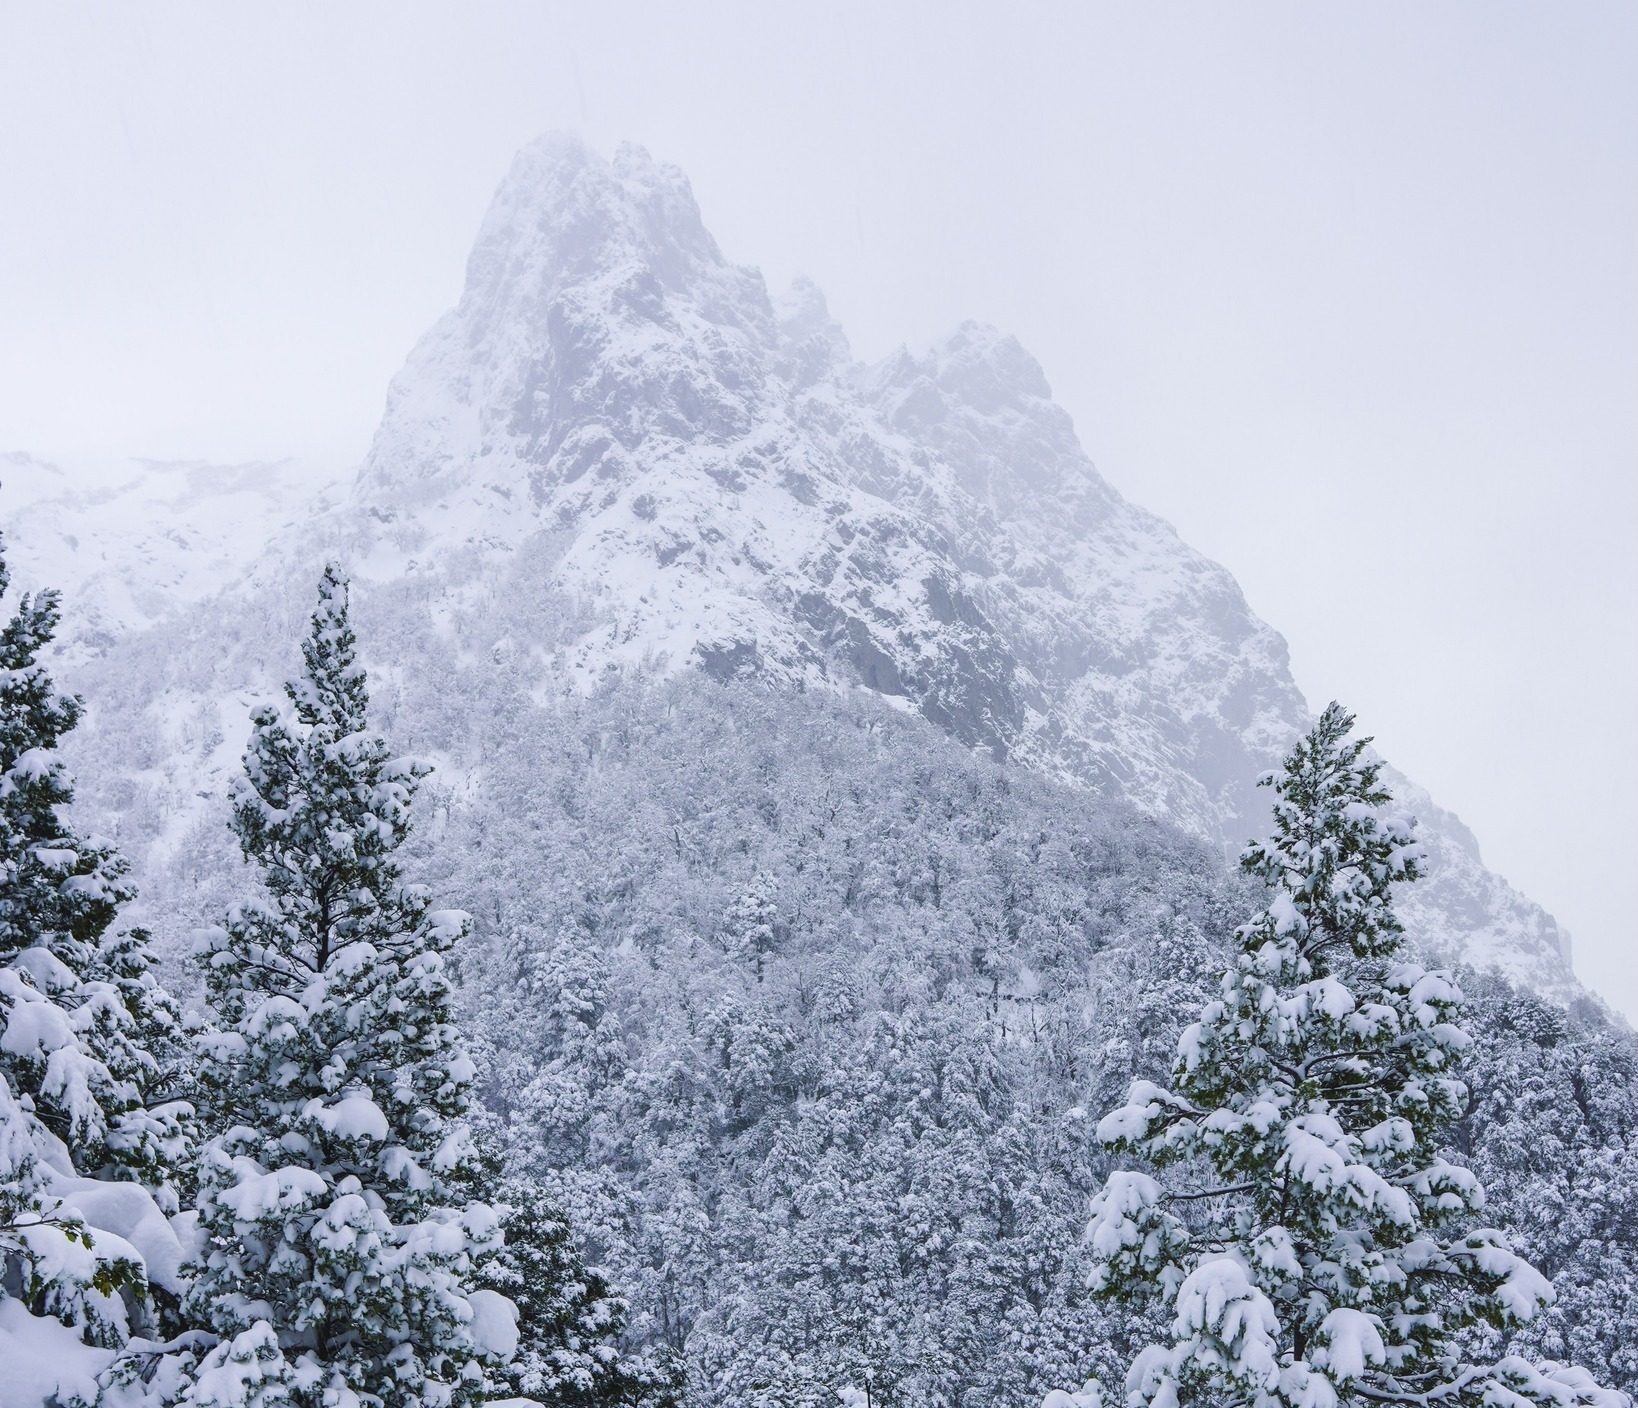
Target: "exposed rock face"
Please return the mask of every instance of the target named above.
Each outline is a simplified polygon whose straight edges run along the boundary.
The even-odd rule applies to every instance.
[[[971,746],[1085,786],[1114,791],[1234,850],[1266,815],[1253,785],[1308,719],[1280,636],[1251,613],[1230,573],[1187,547],[1167,524],[1123,499],[1093,468],[1036,362],[1014,339],[968,323],[931,351],[860,366],[811,283],[773,301],[757,272],[727,263],[705,227],[684,176],[631,147],[606,160],[572,139],[548,138],[523,150],[496,196],[471,255],[461,302],[425,336],[392,384],[381,429],[344,508],[279,551],[304,570],[318,542],[341,546],[360,577],[383,582],[436,574],[439,592],[470,596],[521,578],[567,604],[521,643],[541,677],[591,685],[613,670],[701,668],[720,678],[754,675],[781,686],[874,690]],[[1413,915],[1446,954],[1500,965],[1551,994],[1571,991],[1564,941],[1551,918],[1484,869],[1466,828],[1411,789],[1427,821],[1437,865]]]

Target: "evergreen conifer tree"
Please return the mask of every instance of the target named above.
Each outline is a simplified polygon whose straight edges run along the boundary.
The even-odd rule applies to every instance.
[[[366,680],[349,620],[347,584],[332,566],[323,575],[299,678],[286,687],[294,717],[259,708],[233,804],[233,826],[260,885],[204,943],[207,988],[220,1028],[207,1042],[204,1077],[226,1127],[205,1146],[198,1207],[205,1244],[187,1306],[221,1341],[203,1363],[186,1400],[196,1408],[220,1402],[220,1385],[242,1377],[271,1408],[456,1408],[482,1399],[497,1308],[471,1286],[475,1266],[500,1240],[494,1212],[459,1196],[472,1154],[464,1119],[473,1070],[452,1020],[443,957],[468,928],[464,913],[434,910],[424,888],[403,882],[397,855],[425,766],[395,757],[369,724]]]
[[[150,933],[138,927],[105,936],[93,958],[91,977],[116,997],[125,1015],[114,1024],[120,1039],[105,1045],[108,1068],[136,1095],[114,1120],[107,1143],[103,1176],[126,1177],[147,1187],[166,1214],[176,1214],[192,1191],[197,1134],[193,1038],[175,998],[157,978]]]
[[[1404,958],[1390,887],[1419,878],[1424,863],[1411,818],[1393,810],[1366,740],[1350,741],[1353,718],[1333,703],[1266,784],[1275,790],[1273,838],[1249,847],[1241,864],[1269,887],[1270,901],[1237,934],[1239,953],[1220,990],[1180,1039],[1170,1090],[1142,1080],[1097,1129],[1105,1145],[1177,1171],[1166,1187],[1139,1170],[1115,1172],[1094,1201],[1089,1234],[1098,1289],[1170,1310],[1169,1335],[1138,1355],[1127,1377],[1128,1402],[1160,1408],[1206,1401],[1289,1408],[1377,1405],[1619,1404],[1625,1396],[1599,1389],[1582,1370],[1510,1357],[1495,1363],[1470,1363],[1459,1347],[1464,1326],[1517,1324],[1549,1301],[1551,1289],[1497,1231],[1474,1225],[1484,1194],[1473,1174],[1439,1156],[1441,1133],[1465,1103],[1457,1066],[1469,1039],[1461,1024],[1462,997],[1451,978]]]
[[[665,1408],[678,1401],[677,1374],[660,1358],[623,1353],[618,1343],[626,1324],[627,1308],[598,1272],[586,1266],[567,1219],[547,1201],[538,1185],[513,1179],[504,1188],[505,1247],[486,1269],[486,1282],[511,1300],[518,1309],[519,1350],[503,1378],[508,1392],[562,1408]]]
[[[81,716],[81,700],[58,691],[40,657],[53,638],[60,614],[55,592],[23,597],[0,635],[0,1300],[17,1299],[29,1314],[51,1315],[79,1329],[87,1343],[115,1347],[155,1319],[143,1249],[102,1224],[110,1222],[149,1245],[174,1240],[148,1193],[175,1210],[175,1164],[185,1157],[187,1110],[163,1095],[164,1077],[144,1041],[175,1007],[150,975],[145,934],[110,935],[111,926],[129,895],[124,862],[109,847],[76,832],[64,815],[73,789],[56,749]],[[117,1192],[99,1185],[124,1182],[142,1186]],[[0,594],[10,581],[0,555]]]

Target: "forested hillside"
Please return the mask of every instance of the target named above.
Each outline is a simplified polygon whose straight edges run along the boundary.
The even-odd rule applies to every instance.
[[[676,1390],[697,1405],[828,1404],[862,1384],[878,1402],[1027,1403],[1093,1376],[1112,1386],[1153,1322],[1094,1295],[1084,1231],[1089,1201],[1113,1166],[1092,1130],[1133,1081],[1164,1077],[1181,1028],[1215,992],[1234,928],[1262,895],[1194,838],[1123,803],[999,763],[866,693],[791,692],[693,674],[538,699],[499,694],[461,715],[460,752],[422,790],[404,858],[420,885],[471,913],[458,932],[421,900],[397,921],[448,953],[483,1170],[465,1187],[535,1213],[538,1252],[497,1266],[494,1283],[520,1292],[523,1266],[572,1289],[583,1257],[601,1268],[589,1301],[548,1297],[549,1345],[623,1344],[633,1369],[584,1401],[633,1403]],[[1495,1191],[1490,1214],[1560,1284],[1559,1302],[1497,1347],[1574,1359],[1608,1384],[1633,1383],[1633,1180],[1638,1129],[1638,1048],[1594,1002],[1559,1006],[1473,973],[1475,1046],[1461,1071],[1472,1089],[1447,1142]],[[151,872],[147,914],[166,923],[167,976],[195,1007],[199,972],[180,959],[190,929],[204,923],[208,973],[242,948],[250,876],[229,852],[289,854],[266,828],[287,746],[265,710],[247,763],[260,790],[221,797]],[[382,718],[437,708],[432,670],[387,688]],[[334,1117],[305,1112],[347,1152],[375,1117],[344,1093]],[[220,1132],[224,1109],[253,1109],[234,1076],[219,1096],[199,1087],[186,1108]],[[195,1076],[174,1018],[164,1018],[161,1055],[186,1095]],[[211,1031],[243,1007],[213,976],[204,1050],[225,1051]],[[183,1323],[199,1292],[105,1336]],[[174,1138],[167,1157],[185,1194],[199,1176]],[[268,1341],[223,1340],[254,1364]],[[128,826],[151,826],[155,812],[130,800]],[[180,1249],[157,1270],[176,1290]],[[427,768],[368,763],[411,781]],[[348,769],[374,757],[347,744]]]
[[[1024,1403],[1095,1372],[1118,1384],[1130,1332],[1123,1315],[1090,1299],[1081,1242],[1088,1199],[1109,1167],[1091,1128],[1135,1076],[1163,1077],[1180,1029],[1215,990],[1230,931],[1256,900],[1190,837],[1123,807],[998,766],[862,696],[849,703],[686,679],[551,706],[490,742],[491,755],[520,760],[510,804],[452,817],[437,852],[491,937],[463,969],[469,1025],[492,1056],[483,1099],[522,1167],[558,1188],[615,1279],[634,1299],[637,1329],[686,1352],[704,1402],[827,1402],[840,1364],[958,1404]],[[1492,1214],[1559,1283],[1561,1302],[1519,1342],[1582,1363],[1617,1384],[1635,1383],[1633,1278],[1616,1267],[1638,1253],[1628,1194],[1638,1165],[1638,1047],[1591,1003],[1571,1011],[1470,974],[1479,1044],[1467,1070],[1474,1102],[1453,1143],[1492,1189]]]

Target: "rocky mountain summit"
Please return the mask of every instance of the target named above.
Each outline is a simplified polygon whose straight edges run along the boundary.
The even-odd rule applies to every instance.
[[[493,670],[584,690],[626,672],[695,670],[787,688],[871,691],[970,747],[1074,785],[1124,797],[1233,853],[1263,822],[1253,784],[1308,722],[1280,635],[1252,614],[1230,573],[1186,546],[1166,523],[1127,501],[1095,470],[1035,360],[1010,336],[969,323],[929,350],[861,365],[811,283],[772,297],[758,272],[728,262],[706,228],[684,175],[629,146],[607,160],[573,138],[549,137],[521,151],[482,224],[459,303],[428,332],[392,383],[378,436],[354,481],[332,497],[293,496],[312,511],[277,539],[253,575],[303,605],[320,553],[337,553],[359,577],[411,600],[429,638],[450,638],[455,617],[477,611],[489,634],[445,639],[450,688],[480,693]],[[1424,820],[1435,864],[1406,916],[1436,953],[1498,967],[1553,996],[1573,993],[1566,941],[1551,917],[1484,868],[1471,834],[1402,778],[1397,789]],[[206,615],[267,620],[268,610],[243,608],[246,552],[206,553],[189,537],[177,549],[228,589]],[[178,693],[238,698],[263,668],[231,653]],[[111,600],[110,576],[58,576]],[[210,768],[232,765],[233,746],[212,748]],[[412,675],[416,659],[407,652],[390,669]]]
[[[522,151],[496,196],[471,255],[461,302],[425,336],[391,386],[385,418],[355,490],[355,512],[370,523],[366,574],[462,559],[478,577],[532,540],[554,588],[573,604],[555,638],[531,641],[542,671],[589,684],[618,670],[691,668],[812,688],[872,690],[976,748],[1081,785],[1118,793],[1234,851],[1262,820],[1253,785],[1308,718],[1280,635],[1251,612],[1230,573],[1186,546],[1165,522],[1124,499],[1094,468],[1035,360],[1011,336],[966,323],[933,349],[862,366],[810,282],[772,298],[757,271],[729,264],[705,227],[684,175],[630,146],[606,160],[572,138],[548,137]],[[1551,917],[1484,868],[1471,833],[1402,778],[1397,789],[1424,819],[1435,867],[1410,916],[1445,955],[1498,966],[1550,993],[1569,992],[1568,943]]]
[[[585,606],[586,628],[562,643],[557,664],[582,678],[639,662],[838,686],[861,684],[915,709],[971,746],[1130,795],[1203,831],[1241,822],[1249,782],[1303,712],[1278,636],[1251,615],[1229,574],[1185,547],[1163,522],[1127,503],[1093,470],[1036,362],[1010,337],[970,324],[928,353],[861,367],[811,284],[772,301],[757,273],[728,264],[705,229],[683,176],[628,147],[607,163],[575,142],[551,138],[522,152],[479,234],[461,304],[425,337],[393,384],[385,419],[359,483],[361,499],[404,504],[395,541],[405,551],[512,545],[519,535],[545,530],[561,542],[555,580]]]

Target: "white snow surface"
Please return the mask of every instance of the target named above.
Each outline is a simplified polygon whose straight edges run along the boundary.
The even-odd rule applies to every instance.
[[[338,1137],[347,1140],[365,1139],[379,1143],[388,1139],[389,1125],[385,1114],[367,1093],[351,1092],[329,1106],[317,1101],[312,1102],[311,1113],[320,1125]]]
[[[0,1296],[0,1408],[39,1408],[56,1397],[77,1394],[89,1401],[95,1396],[95,1375],[114,1359],[114,1351],[89,1347],[81,1342],[78,1332],[49,1317],[34,1317],[17,1299]]]
[[[503,1361],[510,1361],[517,1351],[519,1337],[516,1306],[509,1298],[496,1291],[481,1288],[468,1293],[467,1300],[473,1315],[468,1327],[472,1340],[479,1348]]]
[[[1326,1316],[1321,1328],[1323,1348],[1312,1357],[1329,1370],[1334,1379],[1350,1380],[1362,1377],[1368,1367],[1383,1365],[1387,1356],[1379,1324],[1374,1317],[1354,1308],[1338,1307]]]
[[[1047,1393],[1043,1399],[1041,1408],[1103,1408],[1103,1397],[1100,1385],[1094,1380],[1089,1380],[1081,1389],[1073,1393],[1062,1390],[1053,1390]]]
[[[177,1294],[186,1286],[181,1270],[188,1254],[171,1219],[162,1211],[147,1190],[132,1182],[110,1182],[58,1174],[50,1181],[49,1193],[64,1200],[94,1231],[99,1250],[107,1250],[110,1239],[116,1238],[134,1251],[144,1266],[149,1282]]]

